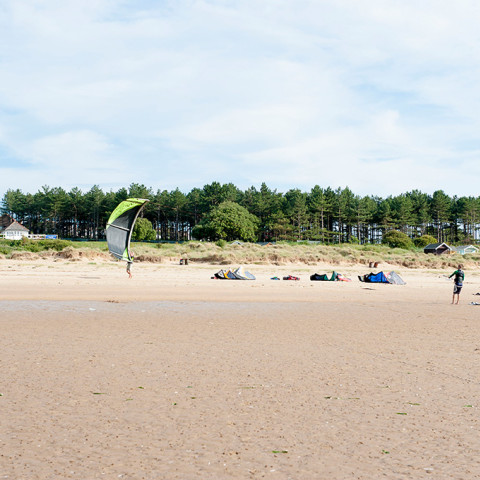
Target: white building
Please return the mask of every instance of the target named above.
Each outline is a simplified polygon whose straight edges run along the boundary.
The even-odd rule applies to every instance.
[[[29,230],[11,217],[10,215],[2,215],[0,218],[0,236],[6,239],[11,240],[19,240],[29,235]]]

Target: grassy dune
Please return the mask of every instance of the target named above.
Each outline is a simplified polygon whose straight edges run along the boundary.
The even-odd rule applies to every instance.
[[[132,249],[135,255],[135,261],[143,262],[162,263],[178,262],[180,258],[188,258],[190,263],[204,263],[226,265],[250,264],[273,265],[303,264],[307,265],[328,264],[333,266],[348,265],[367,265],[371,262],[386,263],[412,269],[419,268],[441,269],[454,267],[460,262],[467,268],[475,268],[480,266],[480,254],[461,256],[457,254],[438,256],[424,254],[421,249],[415,250],[394,249],[379,245],[322,245],[282,243],[264,246],[253,244],[228,244],[221,246],[214,243],[192,241],[181,244],[132,243]],[[31,259],[52,258],[73,261],[87,260],[108,261],[112,258],[108,252],[106,242],[75,242],[50,240],[48,241],[0,241],[0,258],[13,259]]]
[[[309,245],[282,243],[274,245],[262,246],[255,244],[232,245],[227,243],[223,248],[211,243],[190,242],[182,245],[174,244],[158,245],[156,252],[147,246],[144,252],[143,245],[133,246],[139,255],[139,260],[149,261],[151,256],[159,255],[166,258],[188,258],[193,262],[199,262],[229,265],[240,264],[267,264],[279,265],[298,264],[315,265],[320,263],[334,265],[367,265],[371,262],[378,262],[410,268],[426,268],[439,269],[456,266],[459,262],[471,268],[480,266],[480,255],[461,256],[456,254],[443,256],[427,255],[421,250],[412,251],[372,245],[361,246],[355,245],[343,245],[339,246],[325,245]]]

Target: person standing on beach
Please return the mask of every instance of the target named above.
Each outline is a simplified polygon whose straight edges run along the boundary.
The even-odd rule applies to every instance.
[[[454,280],[454,287],[452,300],[452,304],[456,303],[455,302],[455,295],[457,295],[456,305],[457,304],[459,303],[459,297],[463,286],[463,282],[465,277],[465,275],[462,269],[462,265],[458,265],[458,269],[449,276],[448,279],[455,275]]]
[[[129,249],[128,253],[130,258],[127,262],[126,271],[130,280],[132,277],[131,270],[131,266],[133,262],[133,258],[134,258],[132,253]]]

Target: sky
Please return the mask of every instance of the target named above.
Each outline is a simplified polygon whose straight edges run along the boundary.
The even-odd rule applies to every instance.
[[[0,196],[10,188],[34,193],[44,185],[87,191],[96,184],[108,192],[137,182],[156,189],[189,191],[215,181],[234,184],[242,190],[263,183],[282,192],[294,187],[308,192],[313,186],[350,188],[355,194],[387,196],[418,189],[429,194],[441,189],[450,195],[479,195],[480,157],[480,2],[474,0],[143,0],[1,0],[0,5]]]

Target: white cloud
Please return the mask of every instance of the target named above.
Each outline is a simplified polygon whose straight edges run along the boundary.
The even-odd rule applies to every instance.
[[[30,158],[33,165],[54,170],[67,166],[74,172],[78,172],[79,170],[96,168],[101,161],[102,167],[110,170],[123,165],[118,165],[118,160],[113,158],[112,146],[108,144],[103,137],[93,132],[85,131],[74,131],[61,134],[48,136],[37,140],[24,152]]]
[[[470,172],[476,168],[480,139],[478,78],[480,72],[477,19],[480,7],[474,0],[413,2],[395,0],[362,2],[343,0],[321,2],[282,0],[227,2],[196,0],[170,2],[87,0],[82,2],[5,0],[0,9],[0,168],[17,170],[18,174],[0,177],[0,192],[17,187],[30,191],[44,184],[72,187],[77,182],[110,186],[140,181],[155,188],[189,188],[217,180],[237,183],[241,188],[264,181],[275,188],[348,185],[361,194],[384,194],[417,188],[478,195],[477,185]]]

